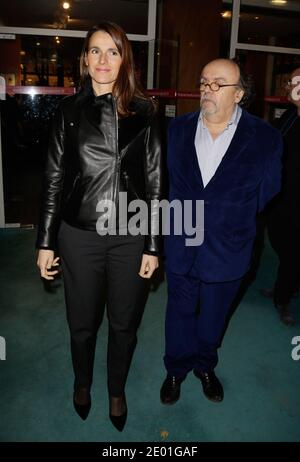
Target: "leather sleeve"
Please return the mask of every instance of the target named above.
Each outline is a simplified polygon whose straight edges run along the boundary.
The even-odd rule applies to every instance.
[[[57,234],[60,223],[60,212],[64,173],[64,140],[65,136],[63,112],[60,105],[55,114],[51,126],[49,140],[44,182],[43,192],[37,238],[36,247],[40,249],[48,249],[55,250]]]
[[[162,199],[163,193],[163,176],[164,164],[162,156],[162,143],[159,119],[157,113],[155,113],[147,130],[145,139],[146,147],[145,172],[145,178],[146,198],[148,209],[148,234],[145,238],[145,242],[144,253],[152,255],[157,255],[161,253],[162,249],[162,244],[161,227],[158,203]]]

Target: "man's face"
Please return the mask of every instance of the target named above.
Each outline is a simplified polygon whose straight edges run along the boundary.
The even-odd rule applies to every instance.
[[[202,93],[201,91],[200,104],[203,116],[218,116],[218,120],[221,122],[229,119],[234,109],[235,104],[241,100],[244,92],[240,87],[236,86],[220,87],[218,91],[212,91],[207,85]],[[209,83],[216,82],[221,85],[224,84],[238,84],[239,78],[239,70],[237,66],[232,63],[220,60],[212,62],[205,66],[201,75],[201,83]]]
[[[300,108],[300,68],[297,68],[291,75],[291,77],[287,86],[288,93],[288,97],[289,101],[293,103],[296,107]]]

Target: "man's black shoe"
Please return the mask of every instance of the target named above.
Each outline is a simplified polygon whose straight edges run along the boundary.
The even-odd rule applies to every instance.
[[[277,304],[275,305],[278,311],[281,322],[289,326],[291,326],[295,324],[295,320],[290,310],[288,305],[279,305]]]
[[[204,394],[210,400],[214,402],[220,402],[223,400],[224,394],[222,385],[217,377],[213,371],[205,373],[194,370],[194,375],[201,380]]]
[[[274,293],[273,289],[267,288],[263,288],[259,290],[260,294],[264,297],[269,299],[273,299],[274,295]]]
[[[173,376],[167,375],[167,376],[161,388],[160,395],[161,402],[166,405],[170,405],[173,404],[179,400],[180,394],[181,384],[183,380],[184,379]]]

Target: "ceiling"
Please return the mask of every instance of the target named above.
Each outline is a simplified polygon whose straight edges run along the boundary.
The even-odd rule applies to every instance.
[[[62,1],[58,0],[0,0],[0,26],[23,27],[50,28],[82,30],[87,30],[102,20],[108,20],[116,22],[123,27],[127,34],[147,34],[148,14],[148,0],[70,0],[71,6],[70,10],[65,10],[61,7]]]
[[[87,30],[102,20],[111,20],[121,25],[128,34],[147,34],[148,10],[148,0],[70,0],[71,6],[70,10],[63,10],[61,6],[62,0],[0,0],[0,25],[15,27],[27,27],[81,30]],[[299,47],[300,33],[300,0],[288,0],[286,5],[279,7],[271,4],[269,0],[241,0],[240,41],[255,41],[258,37],[261,43],[268,43],[268,38],[272,35],[284,37],[289,36],[294,43],[285,46]],[[223,8],[230,10],[232,5],[232,0],[223,0]],[[230,20],[225,20],[224,31],[230,35]],[[259,20],[254,20],[255,16],[259,16]],[[202,0],[198,0],[200,5]],[[164,0],[158,0],[159,3]]]

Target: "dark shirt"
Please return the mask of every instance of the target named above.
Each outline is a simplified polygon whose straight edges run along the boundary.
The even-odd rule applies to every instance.
[[[300,118],[298,115],[287,132],[284,136],[284,185],[283,183],[284,188],[283,192],[286,199],[292,202],[300,205]]]
[[[268,210],[270,213],[270,218],[278,223],[283,222],[300,226],[300,118],[297,113],[297,107],[291,106],[281,117],[275,125],[280,130],[283,137],[284,143],[282,183],[282,187],[281,191],[273,200],[269,205]]]

